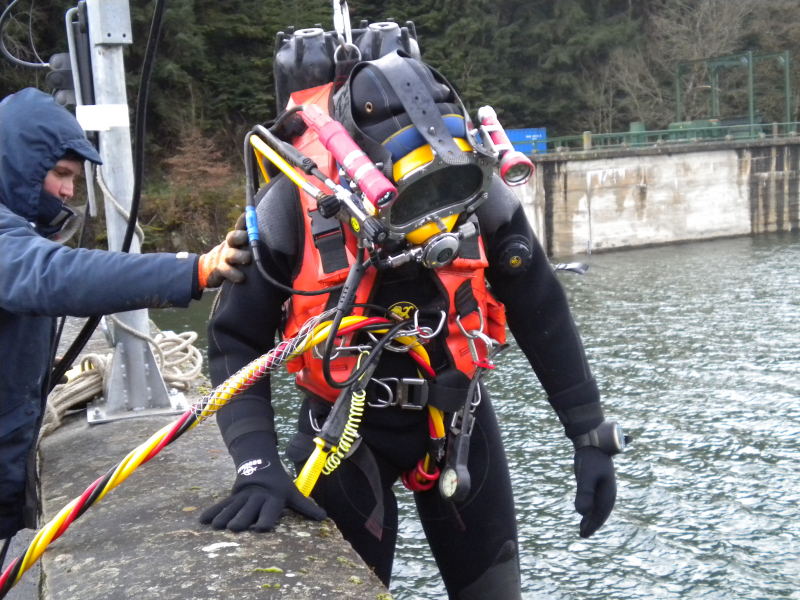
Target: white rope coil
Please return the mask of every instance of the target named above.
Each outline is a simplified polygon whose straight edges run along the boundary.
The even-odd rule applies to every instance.
[[[158,368],[166,385],[186,392],[201,373],[203,361],[202,353],[193,345],[198,336],[196,332],[189,331],[178,334],[171,332],[161,332],[151,321],[151,326],[157,330],[155,337],[150,337],[126,325],[113,316],[108,316],[113,324],[138,338],[147,340],[153,350]],[[113,354],[87,354],[82,357],[80,364],[81,370],[66,383],[55,386],[48,399],[40,437],[47,436],[59,427],[66,412],[70,409],[84,405],[102,393],[107,379],[111,373],[111,365]]]

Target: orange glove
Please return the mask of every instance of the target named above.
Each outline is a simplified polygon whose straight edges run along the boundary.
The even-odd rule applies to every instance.
[[[226,278],[235,283],[242,283],[246,276],[234,265],[242,265],[250,263],[251,257],[248,247],[248,236],[245,230],[237,229],[228,233],[225,241],[199,257],[198,274],[200,288],[212,288],[219,287]]]

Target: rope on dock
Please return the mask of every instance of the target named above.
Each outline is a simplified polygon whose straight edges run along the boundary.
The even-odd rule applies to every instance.
[[[198,336],[196,332],[189,331],[178,334],[169,331],[165,332],[161,331],[151,322],[151,326],[158,331],[154,337],[148,336],[126,325],[113,316],[106,316],[114,325],[134,336],[148,341],[153,350],[157,366],[167,387],[171,387],[183,391],[188,390],[191,384],[201,373],[203,361],[202,353],[193,345]],[[66,412],[71,409],[83,406],[103,392],[106,381],[111,372],[112,354],[87,354],[82,357],[80,364],[80,371],[71,377],[67,383],[57,385],[49,396],[41,432],[41,438],[47,436],[59,427]]]

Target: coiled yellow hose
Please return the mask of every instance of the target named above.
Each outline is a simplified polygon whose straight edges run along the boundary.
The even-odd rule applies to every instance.
[[[351,403],[349,416],[336,450],[329,455],[322,470],[323,474],[328,475],[336,469],[358,436],[358,429],[364,412],[366,392],[362,391],[353,393],[351,397]]]

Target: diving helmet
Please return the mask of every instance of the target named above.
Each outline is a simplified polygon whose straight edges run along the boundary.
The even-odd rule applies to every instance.
[[[377,216],[386,228],[390,239],[426,246],[428,259],[423,260],[427,266],[438,267],[448,263],[457,255],[460,235],[452,232],[460,213],[472,214],[487,197],[496,158],[477,138],[465,108],[453,88],[442,75],[421,61],[411,58],[400,50],[374,60],[356,64],[347,82],[334,96],[336,116],[356,143],[396,186],[398,194],[394,201],[377,209]]]

